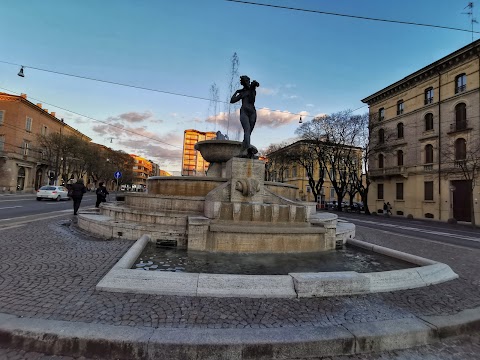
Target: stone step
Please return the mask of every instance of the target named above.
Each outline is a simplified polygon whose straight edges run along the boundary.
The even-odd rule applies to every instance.
[[[84,213],[78,214],[78,221],[77,226],[83,230],[106,239],[118,239],[137,240],[143,235],[149,235],[152,239],[165,240],[176,240],[179,246],[186,246],[187,240],[187,232],[186,225],[178,226],[169,226],[167,231],[162,224],[141,224],[134,222],[124,221],[120,221],[108,216],[98,214]]]

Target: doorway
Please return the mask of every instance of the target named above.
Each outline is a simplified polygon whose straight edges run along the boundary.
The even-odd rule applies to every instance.
[[[453,192],[453,217],[458,221],[471,222],[471,196],[470,194],[472,185],[471,180],[458,180],[456,181],[451,181],[452,186],[456,189]]]

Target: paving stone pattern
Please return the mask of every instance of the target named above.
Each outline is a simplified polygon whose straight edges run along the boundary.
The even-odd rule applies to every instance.
[[[378,353],[374,353],[358,355],[327,357],[320,358],[296,359],[299,360],[384,360],[480,360],[480,334],[462,336],[445,340],[441,342],[437,342],[430,345],[408,349]]]
[[[303,299],[286,299],[204,298],[96,292],[95,285],[127,250],[133,242],[120,240],[104,241],[86,236],[58,222],[49,223],[33,222],[26,226],[0,231],[0,312],[27,317],[118,325],[176,328],[194,327],[199,328],[266,328],[311,326],[322,327],[332,325],[394,319],[424,315],[453,314],[461,310],[480,306],[480,289],[476,276],[480,269],[478,261],[480,250],[461,250],[457,248],[402,238],[386,237],[379,231],[359,229],[358,238],[445,262],[461,275],[461,279],[426,288],[390,293],[342,297]]]

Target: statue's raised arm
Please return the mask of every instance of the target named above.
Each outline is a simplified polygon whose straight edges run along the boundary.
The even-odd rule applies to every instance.
[[[256,123],[256,110],[254,105],[256,96],[256,88],[261,85],[254,79],[251,83],[249,77],[245,75],[240,77],[240,84],[244,87],[236,91],[232,96],[230,102],[235,103],[242,100],[242,105],[240,111],[240,120],[244,133],[242,156],[253,158],[258,151],[250,142],[251,135]]]

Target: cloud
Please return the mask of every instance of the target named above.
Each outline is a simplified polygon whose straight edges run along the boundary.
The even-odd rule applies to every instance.
[[[294,122],[298,122],[300,116],[306,116],[310,113],[306,111],[302,111],[298,113],[293,113],[286,111],[271,110],[267,108],[257,109],[257,118],[256,127],[261,127],[276,128],[287,125]],[[222,112],[217,114],[216,118],[212,116],[208,117],[205,121],[208,123],[215,123],[225,129],[227,127],[228,119],[228,114]],[[241,124],[239,120],[240,116],[240,110],[238,110],[230,115],[230,120],[229,129],[235,131],[238,129],[242,129]]]
[[[278,93],[278,89],[273,89],[262,87],[258,87],[256,91],[260,94],[265,95],[276,95]]]
[[[121,114],[115,117],[110,117],[106,120],[109,121],[120,121],[122,120],[128,123],[134,123],[141,122],[145,120],[147,120],[153,117],[153,113],[149,111],[147,111],[143,113],[135,112],[130,112]]]

